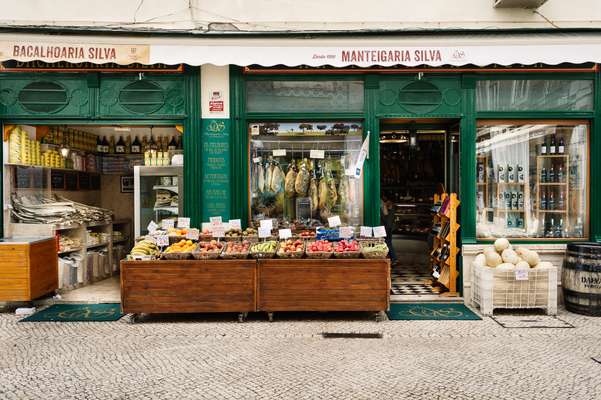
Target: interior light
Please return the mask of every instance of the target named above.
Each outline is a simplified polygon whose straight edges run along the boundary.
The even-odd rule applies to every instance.
[[[70,151],[70,150],[66,145],[62,145],[60,148],[60,153],[63,158],[68,158]]]

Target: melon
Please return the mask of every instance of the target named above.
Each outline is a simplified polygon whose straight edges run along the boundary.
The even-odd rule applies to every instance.
[[[521,261],[520,260],[520,259],[516,252],[510,248],[506,248],[506,249],[502,251],[502,256],[503,262],[514,264],[516,264]]]
[[[490,267],[496,267],[502,263],[503,262],[502,258],[498,253],[494,252],[487,252],[485,255],[486,260],[486,264]]]
[[[478,254],[475,258],[473,263],[479,266],[486,266],[487,261],[486,260],[486,256],[483,254]]]
[[[515,265],[511,263],[502,263],[495,268],[498,270],[511,270],[515,268]]]
[[[494,246],[497,252],[501,253],[502,252],[506,249],[511,248],[511,245],[507,238],[499,238],[494,242]]]
[[[530,267],[530,265],[525,261],[521,261],[517,263],[515,267],[517,268],[515,269],[529,269]]]

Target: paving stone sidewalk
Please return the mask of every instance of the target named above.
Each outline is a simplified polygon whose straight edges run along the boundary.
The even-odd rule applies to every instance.
[[[148,319],[141,323],[129,324],[127,318],[111,323],[18,323],[18,317],[8,313],[0,314],[0,399],[341,399],[578,399],[589,400],[601,398],[601,318],[589,318],[561,311],[558,317],[576,328],[504,328],[489,317],[479,321],[386,321],[377,323],[360,314],[342,315],[310,314],[285,316],[277,315],[274,323],[267,323],[263,314],[253,316],[245,323],[234,322],[235,316],[198,316],[191,318]],[[381,333],[383,339],[324,339],[322,332],[347,332]],[[509,317],[518,323],[525,317]]]

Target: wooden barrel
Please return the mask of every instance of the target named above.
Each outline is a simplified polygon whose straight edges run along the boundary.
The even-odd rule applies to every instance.
[[[601,243],[579,242],[568,244],[562,270],[562,285],[565,307],[570,311],[581,314],[593,316],[601,316]]]

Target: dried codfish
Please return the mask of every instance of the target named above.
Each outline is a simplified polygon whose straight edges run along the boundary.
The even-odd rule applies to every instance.
[[[294,159],[293,159],[289,165],[288,170],[286,174],[284,188],[285,186],[285,193],[290,196],[293,196],[295,193],[295,180],[297,176],[296,168]]]
[[[315,176],[313,176],[310,181],[309,190],[309,196],[311,200],[312,213],[314,213],[318,208],[319,199],[318,192],[317,180]]]
[[[271,185],[274,169],[274,165],[270,161],[269,166],[266,167],[265,180],[265,191],[271,191]]]
[[[328,197],[326,201],[326,207],[332,209],[336,203],[338,198],[337,190],[336,186],[336,182],[334,178],[330,176],[327,181],[328,185]]]
[[[270,190],[275,193],[280,193],[278,192],[283,191],[285,178],[285,174],[284,173],[278,164],[276,164],[273,168],[272,177],[271,179]]]
[[[258,190],[260,193],[264,192],[265,188],[265,170],[261,162],[257,165],[258,185]]]
[[[297,174],[294,187],[296,192],[299,196],[306,196],[309,186],[310,176],[307,165],[307,160],[305,159],[298,174]]]
[[[326,178],[322,176],[319,181],[318,188],[319,194],[318,207],[319,209],[323,209],[326,207],[327,201],[329,197],[328,191],[329,189]]]
[[[349,196],[349,179],[347,176],[343,176],[340,181],[338,188],[338,196],[340,199],[340,215],[343,220],[347,221],[350,215],[349,207],[351,203]]]

